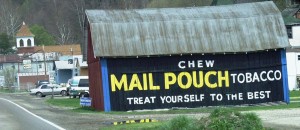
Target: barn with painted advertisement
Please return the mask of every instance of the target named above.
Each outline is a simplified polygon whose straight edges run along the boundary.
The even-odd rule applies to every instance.
[[[281,13],[272,1],[219,6],[203,7],[179,8],[142,9],[128,10],[86,10],[87,21],[86,26],[86,38],[85,51],[89,68],[90,94],[92,98],[92,106],[98,110],[108,111],[122,111],[148,109],[177,108],[191,108],[207,106],[218,106],[231,105],[254,104],[269,102],[289,102],[285,48],[290,46]]]

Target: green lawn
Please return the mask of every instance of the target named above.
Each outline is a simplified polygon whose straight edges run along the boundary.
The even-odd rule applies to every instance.
[[[149,123],[138,123],[126,124],[111,126],[106,127],[102,127],[101,130],[113,130],[111,129],[116,130],[153,130],[157,127],[163,124],[163,122],[153,122]]]
[[[248,106],[230,106],[226,107],[229,108],[235,111],[243,111],[262,110],[282,109],[299,108],[300,108],[300,102],[292,102],[295,101],[300,101],[300,91],[290,91],[290,93],[291,103],[287,104],[267,104]],[[158,111],[136,112],[112,112],[106,113],[104,114],[125,115],[137,115],[158,114],[177,114],[198,113],[211,113],[214,109],[221,108],[219,107],[201,107],[203,108],[187,109],[168,110],[166,111]],[[81,101],[77,98],[67,98],[65,99],[48,99],[46,102],[53,105],[63,107],[68,107],[73,108],[72,111],[80,113],[88,112],[91,113],[99,114],[103,114],[105,112],[99,112],[92,109],[88,107],[81,107],[79,103]],[[157,125],[158,126],[162,124],[162,122],[158,122],[154,123],[143,123],[125,124],[121,125],[111,126],[104,128],[100,128],[106,130],[110,129],[123,130],[129,129],[127,130],[134,129],[155,129]]]
[[[257,110],[276,109],[281,109],[294,108],[298,108],[300,107],[300,103],[296,102],[292,102],[289,104],[271,104],[273,105],[267,104],[260,105],[246,106],[229,106],[229,108],[239,111],[246,111]],[[96,112],[92,109],[87,107],[81,107],[79,103],[81,103],[80,102],[79,98],[68,98],[64,99],[48,99],[46,102],[53,105],[58,106],[65,107],[69,107],[74,108],[73,110],[77,112]],[[130,112],[133,114],[169,114],[188,113],[192,113],[199,112],[208,113],[213,111],[214,109],[214,107],[208,107],[210,108],[204,107],[201,108],[189,109],[169,110],[167,111],[159,111],[151,112],[153,111],[141,112]],[[291,101],[300,101],[300,91],[290,91],[290,95]],[[116,115],[130,114],[127,112],[111,112],[108,114],[118,114]]]
[[[80,100],[77,98],[68,98],[64,99],[48,99],[46,102],[55,106],[66,107],[78,108],[81,107],[80,104]]]
[[[300,97],[300,91],[290,91],[290,97]]]
[[[9,89],[5,89],[1,88],[0,91],[0,92],[9,93],[10,92]]]

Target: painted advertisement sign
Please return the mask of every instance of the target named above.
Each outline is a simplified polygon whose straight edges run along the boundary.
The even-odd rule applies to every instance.
[[[244,54],[208,55],[194,55],[176,56],[133,58],[123,58],[107,59],[107,69],[109,97],[111,110],[122,111],[128,110],[185,107],[191,108],[205,106],[229,105],[252,104],[267,102],[284,101],[285,96],[284,91],[284,81],[285,76],[282,61],[282,53],[285,51],[270,51],[266,52],[260,52]]]

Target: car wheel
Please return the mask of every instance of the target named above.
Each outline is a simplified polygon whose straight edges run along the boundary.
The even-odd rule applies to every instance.
[[[76,98],[76,96],[73,96],[73,98]]]
[[[36,95],[38,97],[43,97],[43,94],[41,92],[37,92]]]
[[[62,90],[61,93],[62,96],[66,96],[67,94],[68,93],[64,90]]]

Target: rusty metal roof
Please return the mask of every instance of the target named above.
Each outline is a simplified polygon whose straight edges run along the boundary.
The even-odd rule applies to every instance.
[[[178,54],[203,53],[245,52],[288,47],[290,46],[288,40],[287,34],[281,14],[276,6],[272,1],[263,2],[217,6],[182,8],[137,9],[135,10],[85,10],[90,27],[93,48],[95,56],[99,56],[104,57],[109,56],[144,56],[155,55]]]
[[[70,44],[68,45],[56,45],[48,46],[44,46],[44,49],[46,53],[53,52],[57,52],[63,54],[61,55],[79,55],[83,54],[81,52],[81,48],[80,44]],[[43,50],[43,46],[35,46],[34,48],[35,52],[37,51],[41,51]],[[73,50],[73,54],[72,53]]]
[[[24,21],[21,27],[18,31],[16,35],[16,37],[29,37],[27,36],[31,37],[32,36],[33,37],[34,36],[31,32],[29,28],[25,23]]]

